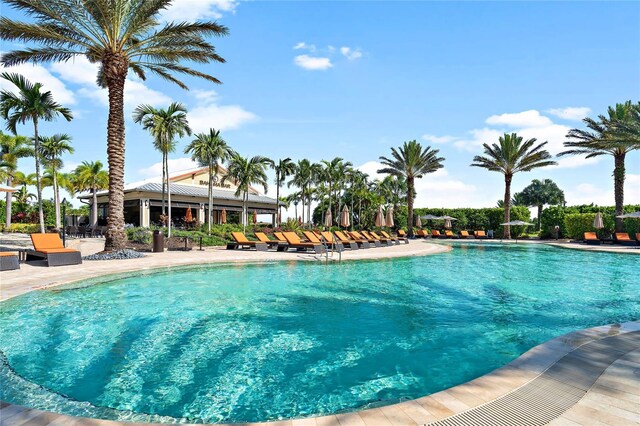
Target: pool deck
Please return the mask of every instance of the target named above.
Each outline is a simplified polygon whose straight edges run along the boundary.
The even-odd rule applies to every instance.
[[[560,336],[533,348],[507,365],[474,380],[416,400],[345,414],[253,424],[277,426],[339,425],[343,426],[408,425],[432,424],[439,425],[511,424],[596,425],[640,425],[640,321],[585,329]],[[2,272],[0,279],[0,300],[5,300],[27,292],[102,275],[157,268],[166,268],[197,264],[278,261],[318,261],[317,256],[294,253],[263,252],[210,248],[203,251],[151,253],[141,259],[105,261],[86,261],[82,264],[48,268],[39,263],[21,264],[21,270]],[[2,402],[0,406],[0,426],[40,425],[63,426],[111,426],[142,425],[146,423],[131,423],[73,417],[18,406]],[[429,240],[413,240],[410,244],[342,253],[342,260],[377,259],[435,254],[450,250],[445,244],[430,244]],[[71,244],[86,254],[98,252],[102,243],[99,239],[74,240]],[[619,248],[623,252],[640,253],[638,249]]]

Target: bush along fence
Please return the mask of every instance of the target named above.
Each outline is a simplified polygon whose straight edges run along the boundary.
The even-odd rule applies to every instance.
[[[611,206],[604,207],[591,205],[583,205],[581,206],[571,206],[567,207],[555,206],[549,207],[542,212],[541,219],[541,238],[555,238],[554,227],[560,226],[558,238],[584,239],[583,238],[585,232],[597,232],[598,236],[602,238],[610,237],[615,231],[615,207]],[[634,235],[640,231],[640,219],[628,218],[623,221],[624,227],[624,231],[630,235]],[[598,212],[602,213],[604,228],[596,230],[593,225],[595,217]],[[623,208],[625,212],[631,212],[640,211],[640,205],[627,205]]]
[[[499,224],[504,223],[504,209],[500,208],[459,208],[445,209],[418,208],[414,210],[414,217],[427,215],[442,216],[447,215],[458,219],[452,222],[452,231],[457,233],[461,230],[493,230],[496,238],[501,238],[503,235],[504,227]],[[522,206],[511,206],[510,221],[519,220],[527,222],[531,222],[529,208]],[[426,220],[421,222],[424,229],[444,229],[444,221],[440,220]],[[512,237],[521,236],[528,230],[533,230],[536,226],[512,226],[511,231]]]

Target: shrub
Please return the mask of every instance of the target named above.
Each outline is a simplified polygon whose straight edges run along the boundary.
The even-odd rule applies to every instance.
[[[420,208],[414,210],[414,215],[418,215],[422,216],[428,214],[439,216],[447,215],[459,219],[452,222],[452,231],[457,233],[461,230],[493,230],[496,237],[500,239],[503,235],[504,227],[499,224],[503,223],[504,215],[504,209],[500,208],[482,208],[478,209],[468,208],[440,209],[428,209]],[[530,212],[528,208],[523,206],[512,206],[510,216],[512,220],[521,220],[526,222],[530,221]],[[443,227],[443,221],[427,221],[427,223],[423,223],[423,227],[438,229]],[[511,227],[512,236],[519,236],[525,232],[528,227],[518,226]]]
[[[0,225],[3,232],[16,233],[27,233],[25,234],[36,233],[40,231],[39,224],[25,223],[12,223],[10,227],[6,228],[3,223]]]

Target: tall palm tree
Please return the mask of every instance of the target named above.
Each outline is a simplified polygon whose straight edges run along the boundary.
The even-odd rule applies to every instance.
[[[109,175],[107,171],[103,169],[103,164],[99,161],[84,161],[81,165],[77,166],[74,172],[74,186],[77,191],[91,191],[92,197],[92,201],[91,222],[92,226],[96,226],[98,222],[98,213],[97,194],[98,190],[103,190],[109,188]]]
[[[170,183],[168,165],[168,157],[169,153],[174,152],[176,144],[175,138],[187,135],[191,135],[191,130],[188,124],[186,113],[186,107],[180,103],[172,102],[167,109],[157,108],[147,104],[140,105],[134,110],[133,117],[135,123],[141,124],[145,130],[149,131],[154,139],[154,147],[162,153],[162,214],[165,215],[165,184],[168,195],[168,237],[171,237],[171,202]]]
[[[234,152],[220,135],[220,131],[210,127],[209,133],[199,133],[195,135],[195,139],[185,148],[184,152],[191,155],[192,160],[196,161],[202,166],[208,167],[209,178],[208,181],[208,215],[207,219],[208,227],[208,233],[211,234],[213,203],[213,180],[219,175],[219,168],[221,164],[230,159]]]
[[[308,196],[308,188],[312,185],[313,171],[311,162],[307,159],[302,159],[297,162],[295,171],[292,176],[292,179],[288,182],[288,187],[295,186],[299,188],[301,197],[300,196],[302,222],[305,223],[305,202]]]
[[[126,237],[124,230],[124,169],[125,147],[124,92],[127,74],[130,69],[142,80],[146,80],[146,72],[150,72],[185,89],[188,87],[175,74],[183,74],[202,78],[215,83],[221,83],[214,77],[180,64],[181,60],[200,63],[225,62],[216,52],[214,47],[204,37],[228,35],[228,28],[212,21],[169,23],[160,25],[159,14],[171,4],[171,0],[55,0],[5,0],[6,3],[24,12],[34,19],[29,22],[16,21],[5,17],[0,21],[0,38],[11,41],[37,43],[38,47],[4,53],[1,61],[4,67],[30,62],[67,61],[78,56],[84,56],[92,63],[100,64],[96,82],[99,86],[108,89],[109,107],[107,130],[107,150],[109,169],[109,208],[105,250],[117,250],[125,247]]]
[[[484,152],[485,156],[475,156],[471,166],[485,168],[491,171],[499,172],[503,174],[505,179],[504,208],[504,222],[510,222],[511,196],[511,184],[514,173],[529,171],[538,168],[558,164],[550,158],[552,158],[551,154],[542,148],[549,142],[544,142],[534,146],[537,141],[534,137],[523,142],[523,137],[519,136],[515,133],[509,134],[505,133],[503,136],[499,137],[499,145],[494,143],[490,147],[487,143],[483,144]],[[510,226],[505,225],[504,239],[511,239]]]
[[[605,155],[610,155],[614,157],[614,169],[613,174],[614,180],[615,216],[623,215],[624,205],[625,158],[628,152],[640,149],[640,104],[635,105],[630,101],[608,108],[607,115],[599,115],[597,120],[586,117],[583,121],[589,129],[571,129],[567,135],[571,140],[563,143],[569,149],[558,154],[559,156],[570,155],[585,155],[589,158]],[[616,217],[616,232],[623,232],[623,220]]]
[[[19,74],[2,73],[1,77],[17,86],[18,94],[4,89],[0,93],[0,115],[7,121],[6,128],[15,135],[17,134],[17,125],[32,121],[34,128],[34,153],[39,220],[41,233],[45,233],[42,203],[42,188],[40,182],[40,150],[39,146],[40,140],[38,132],[38,124],[40,120],[51,121],[60,115],[68,121],[72,120],[73,116],[70,110],[55,102],[50,91],[41,91],[42,86],[39,82],[34,84]],[[2,25],[8,20],[4,18],[0,23],[0,36],[3,35]],[[2,61],[6,64],[6,56],[12,55],[9,53],[4,55]]]
[[[403,144],[399,149],[391,148],[392,158],[380,157],[381,163],[387,167],[378,170],[378,173],[383,173],[405,178],[407,185],[408,227],[408,232],[409,236],[413,236],[413,208],[415,193],[415,179],[422,178],[425,174],[432,173],[443,167],[442,163],[445,159],[437,156],[439,151],[428,146],[424,148],[416,140],[412,140]]]
[[[329,198],[328,209],[332,210],[332,199],[335,194],[336,206],[335,212],[332,211],[332,216],[335,221],[338,218],[340,205],[339,206],[338,194],[341,190],[346,178],[345,174],[348,168],[352,166],[351,162],[345,162],[341,157],[336,157],[330,161],[326,160],[322,160],[321,165],[323,166],[320,174],[320,181],[325,181],[328,185],[328,194]]]
[[[52,181],[54,193],[55,217],[55,223],[56,229],[60,229],[61,225],[60,210],[60,202],[58,178],[58,172],[63,166],[61,157],[66,153],[72,154],[75,150],[71,145],[72,138],[67,134],[55,134],[54,136],[48,137],[40,137],[40,148],[42,157],[45,162],[52,170]]]
[[[277,209],[276,218],[276,225],[281,222],[281,216],[280,197],[279,195],[280,191],[280,187],[284,184],[287,177],[295,173],[296,166],[291,159],[288,157],[284,159],[280,159],[276,164],[274,161],[273,168],[276,174],[275,182],[276,186],[276,211]]]
[[[33,156],[33,150],[29,145],[29,139],[23,136],[12,136],[0,132],[0,162],[4,170],[7,186],[14,187],[14,177],[17,170],[18,159]],[[10,192],[6,192],[6,217],[5,225],[8,229],[11,225],[12,205],[12,196]]]
[[[255,156],[250,159],[245,158],[235,152],[229,161],[227,174],[222,179],[222,183],[232,179],[237,186],[235,193],[236,198],[242,195],[243,206],[242,217],[243,228],[246,228],[247,220],[247,210],[246,206],[248,198],[249,188],[253,185],[261,185],[266,193],[268,189],[268,179],[266,173],[266,169],[273,164],[272,160],[263,156]]]

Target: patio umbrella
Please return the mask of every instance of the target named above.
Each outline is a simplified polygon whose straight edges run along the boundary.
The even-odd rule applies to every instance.
[[[350,226],[350,222],[349,211],[346,205],[345,205],[341,213],[340,225],[346,228]]]
[[[257,222],[257,211],[255,210],[253,212],[252,221],[255,225]]]
[[[324,222],[324,226],[327,227],[331,227],[332,225],[333,220],[332,216],[331,209],[327,209],[325,216]]]
[[[0,185],[0,192],[14,192],[17,190],[13,188],[5,185]]]
[[[185,222],[189,223],[193,221],[193,219],[191,207],[188,207],[185,216]]]
[[[507,223],[502,223],[499,225],[508,226],[527,226],[532,225],[534,224],[518,220],[513,220],[515,221],[505,222]],[[515,239],[515,240],[517,244],[517,235]]]
[[[420,217],[425,220],[437,220],[442,219],[441,217],[432,215],[430,214],[428,214]]]
[[[422,222],[420,216],[417,216],[415,223],[415,226],[418,227],[422,227]]]
[[[393,207],[389,207],[387,210],[386,217],[386,226],[388,227],[392,227],[394,226],[393,213]]]
[[[618,218],[640,218],[640,211],[635,212],[621,215],[619,216],[615,216]]]
[[[385,225],[385,219],[384,215],[383,208],[384,207],[380,206],[376,214],[375,219],[375,226],[378,227],[384,227]]]
[[[221,224],[225,224],[227,221],[227,213],[226,209],[223,208],[222,212],[221,213],[220,222]]]
[[[594,228],[596,229],[600,229],[604,228],[604,225],[602,215],[600,212],[597,212],[593,224]]]

